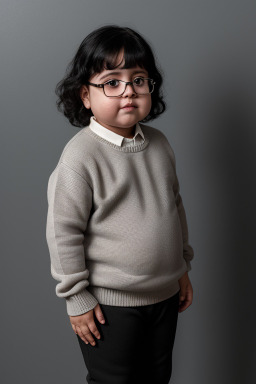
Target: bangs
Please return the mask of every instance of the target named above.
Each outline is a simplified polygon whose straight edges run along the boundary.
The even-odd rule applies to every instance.
[[[143,68],[147,70],[150,75],[151,69],[149,63],[151,63],[152,59],[150,56],[150,52],[148,52],[145,46],[141,44],[138,40],[126,35],[124,39],[122,36],[114,37],[104,41],[104,45],[100,43],[94,51],[92,62],[93,63],[91,67],[92,71],[91,75],[102,72],[104,70],[111,70],[115,69],[120,66],[123,61],[123,64],[121,68],[125,69],[132,68],[138,66]],[[118,63],[118,57],[123,50],[124,55]]]

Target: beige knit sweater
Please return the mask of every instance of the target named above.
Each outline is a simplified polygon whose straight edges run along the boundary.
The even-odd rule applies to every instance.
[[[46,237],[50,254],[52,277],[57,280],[56,291],[57,296],[66,300],[68,314],[74,316],[82,314],[94,308],[98,303],[121,306],[134,306],[151,304],[167,299],[179,291],[178,279],[186,272],[190,270],[194,252],[188,241],[188,231],[185,211],[179,191],[179,185],[176,173],[175,158],[173,150],[164,134],[160,130],[144,124],[139,124],[144,139],[132,145],[118,145],[96,133],[95,122],[91,120],[90,125],[81,129],[65,146],[56,167],[50,175],[47,192],[48,206]]]

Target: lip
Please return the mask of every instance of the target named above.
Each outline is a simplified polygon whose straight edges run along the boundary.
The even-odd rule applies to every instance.
[[[138,108],[133,104],[127,104],[123,106],[122,109],[126,109],[127,107],[127,109],[134,108]]]

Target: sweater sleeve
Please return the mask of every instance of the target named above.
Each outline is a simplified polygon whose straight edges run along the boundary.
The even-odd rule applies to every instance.
[[[175,182],[173,188],[175,196],[176,205],[178,210],[181,226],[182,230],[183,244],[183,256],[187,264],[187,271],[191,271],[191,261],[194,257],[194,253],[193,249],[189,243],[188,229],[186,215],[181,195],[180,194],[180,187],[176,171],[176,159],[174,153],[172,149],[173,167],[174,165],[175,177]]]
[[[59,281],[56,286],[56,295],[61,298],[65,298],[68,315],[75,316],[85,313],[94,308],[99,303],[96,299],[86,288],[89,284],[88,278],[89,272],[85,263],[84,242],[84,233],[86,229],[92,205],[92,190],[87,181],[74,170],[61,161],[49,177],[47,192],[48,208],[46,228],[46,238],[50,254],[51,270],[51,274],[54,279]]]

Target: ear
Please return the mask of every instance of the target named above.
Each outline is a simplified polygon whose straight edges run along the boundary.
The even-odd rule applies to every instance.
[[[86,108],[89,109],[91,108],[90,101],[89,93],[88,88],[84,85],[83,85],[80,90],[80,96],[83,103]]]

